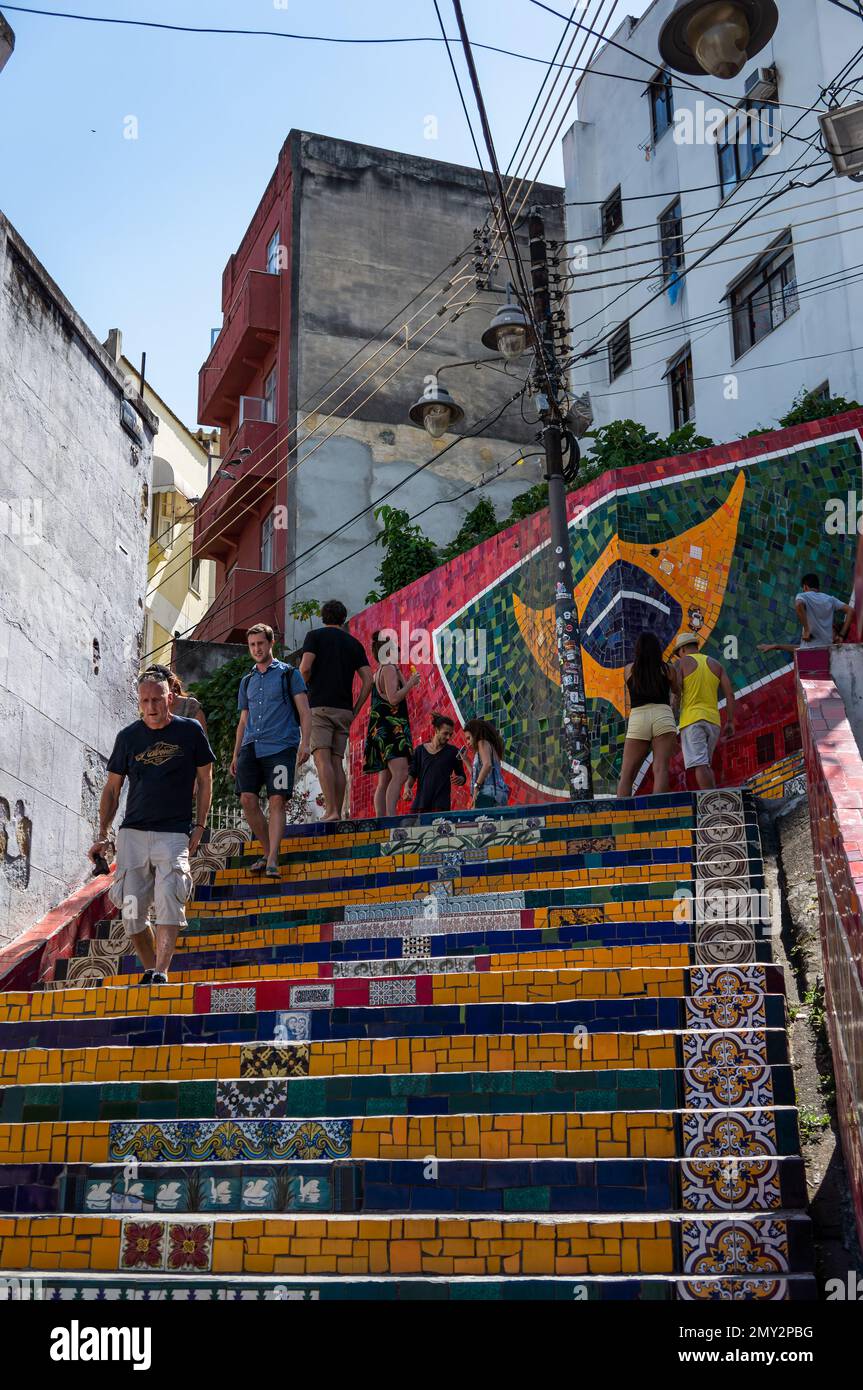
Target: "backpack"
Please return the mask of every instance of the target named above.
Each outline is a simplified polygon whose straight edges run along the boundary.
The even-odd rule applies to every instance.
[[[286,662],[281,672],[282,697],[285,704],[290,704],[298,728],[301,728],[300,717],[291,687],[291,679],[297,668]],[[240,691],[247,700],[248,683],[258,667],[254,666],[243,678],[240,685]]]

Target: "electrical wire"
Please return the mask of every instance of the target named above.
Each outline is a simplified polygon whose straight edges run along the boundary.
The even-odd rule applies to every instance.
[[[249,29],[238,27],[213,27],[172,24],[165,22],[61,12],[26,6],[4,3],[3,10],[34,16],[171,32],[220,36],[261,37],[296,41],[343,45],[381,46],[415,44],[439,44],[443,41],[437,35],[421,36],[385,36],[365,38],[292,33],[281,30]],[[548,59],[491,44],[475,42],[474,48],[548,67]],[[611,76],[618,80],[642,82],[640,78],[599,72],[599,76]],[[565,68],[569,65],[553,62],[553,66]],[[717,99],[721,99],[721,93],[707,93]]]
[[[342,531],[373,511],[384,501],[409,482],[419,473],[432,466],[445,454],[465,440],[476,436],[491,427],[524,392],[528,388],[525,381],[502,405],[478,422],[473,429],[455,437],[411,473],[392,486],[383,494],[298,555],[292,558],[249,589],[245,597],[249,597],[270,582],[274,574],[284,573],[297,566],[300,561],[337,537]],[[217,617],[228,606],[227,602],[217,607],[218,596],[202,621]],[[308,580],[298,581],[284,598],[297,591],[301,584],[311,583],[330,570],[325,570]],[[201,625],[199,621],[178,635],[184,637]],[[146,661],[154,652],[148,652],[141,660]],[[361,549],[377,542],[376,537]]]
[[[821,353],[808,354],[804,356],[747,367],[735,368],[732,375],[745,374],[813,361],[838,355],[863,351],[863,344]],[[629,388],[633,392],[667,389],[667,383],[661,381],[653,383]],[[724,379],[730,372],[718,372],[692,376],[691,381],[703,381],[715,379]],[[629,394],[627,390],[590,393],[598,398]]]

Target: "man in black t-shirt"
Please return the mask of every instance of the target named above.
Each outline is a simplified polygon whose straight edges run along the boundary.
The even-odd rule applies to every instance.
[[[451,742],[455,728],[454,721],[447,716],[436,713],[432,715],[434,733],[431,741],[415,748],[409,766],[409,773],[404,796],[409,797],[415,782],[417,787],[416,796],[411,809],[414,813],[451,810],[451,779],[459,785],[465,785],[466,779],[461,749],[454,747]]]
[[[310,745],[325,802],[324,820],[333,821],[341,817],[346,785],[343,761],[351,725],[367,700],[372,687],[372,672],[363,645],[343,628],[348,612],[341,602],[333,600],[322,605],[321,614],[324,627],[310,630],[304,641],[300,673],[307,686],[312,719]],[[354,674],[360,674],[361,686],[357,700],[352,699]]]
[[[88,851],[92,860],[110,847],[109,831],[118,808],[123,781],[128,778],[129,788],[124,819],[118,832],[114,882],[107,896],[121,911],[126,930],[144,969],[141,984],[165,984],[179,930],[185,923],[185,904],[193,889],[188,857],[198,851],[211,802],[213,753],[198,721],[171,716],[172,696],[167,682],[158,672],[148,671],[139,678],[138,691],[141,718],[119,732],[107,766],[108,778],[101,797],[99,838]],[[151,904],[155,907],[155,936],[146,921]],[[198,822],[192,826],[194,796]]]

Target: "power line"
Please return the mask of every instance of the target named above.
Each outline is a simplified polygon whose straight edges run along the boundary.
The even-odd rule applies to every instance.
[[[474,428],[462,435],[455,436],[450,442],[420,465],[410,474],[395,484],[373,502],[362,509],[318,541],[274,571],[266,574],[263,579],[249,589],[245,597],[249,597],[270,582],[274,574],[283,573],[336,537],[344,530],[381,505],[383,501],[411,481],[416,475],[436,463],[438,459],[467,439],[477,436],[494,424],[504,413],[527,389],[526,381],[501,406],[478,422]],[[227,605],[214,603],[202,621],[218,616]],[[329,571],[325,570],[308,580],[302,580],[303,584],[310,583]],[[185,636],[201,624],[195,623],[179,635]],[[300,586],[299,581],[289,593],[295,593]],[[363,547],[376,543],[376,538]],[[144,660],[153,653],[147,653]]]
[[[417,44],[440,44],[443,40],[436,35],[422,36],[385,36],[361,38],[335,35],[303,34],[277,30],[181,25],[164,22],[62,12],[4,3],[3,10],[34,16],[171,32],[215,36],[261,37],[324,44],[379,46]],[[474,48],[548,67],[549,63],[545,58],[490,44],[477,42]],[[642,82],[640,78],[598,72],[598,76],[610,76],[618,80]],[[567,69],[569,65],[552,61],[552,66]],[[721,101],[721,93],[706,93]],[[589,66],[579,70],[587,73]]]
[[[733,368],[729,371],[695,375],[690,379],[694,381],[702,381],[714,379],[723,379],[730,375],[748,374],[812,361],[853,352],[863,351],[863,344],[821,353],[809,354],[804,356],[742,368]],[[640,386],[632,386],[629,391],[636,392],[667,389],[666,383],[661,381]],[[627,390],[590,393],[599,398],[628,394]]]
[[[828,232],[808,237],[794,237],[792,247],[806,244],[848,234],[858,230],[863,230],[863,223],[850,227],[836,228]],[[621,280],[605,282],[601,285],[587,285],[582,288],[571,288],[564,291],[567,295],[594,293],[600,290],[615,288],[624,285],[643,283],[643,276],[630,280]],[[759,258],[750,250],[745,250],[738,255],[717,259],[711,262],[712,266]],[[776,234],[769,230],[764,229],[739,238],[742,242]],[[649,265],[658,266],[662,258],[661,253],[659,257],[632,262],[631,265]],[[794,223],[793,231],[798,227],[824,222],[821,216]],[[603,270],[581,272],[594,275],[608,272]],[[861,209],[848,209],[843,215],[848,216]],[[693,269],[704,268],[704,264],[696,264]],[[663,293],[668,286],[666,277],[663,287]],[[621,271],[630,267],[620,266]]]

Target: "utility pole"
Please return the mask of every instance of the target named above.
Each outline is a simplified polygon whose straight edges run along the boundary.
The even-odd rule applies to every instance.
[[[554,335],[544,218],[534,210],[528,221],[534,318],[541,337],[537,345],[536,399],[541,416],[549,499],[550,542],[554,596],[555,628],[563,706],[563,740],[568,778],[574,799],[592,798],[593,790],[590,746],[579,622],[574,593],[563,460],[564,425],[559,402],[560,374]]]

